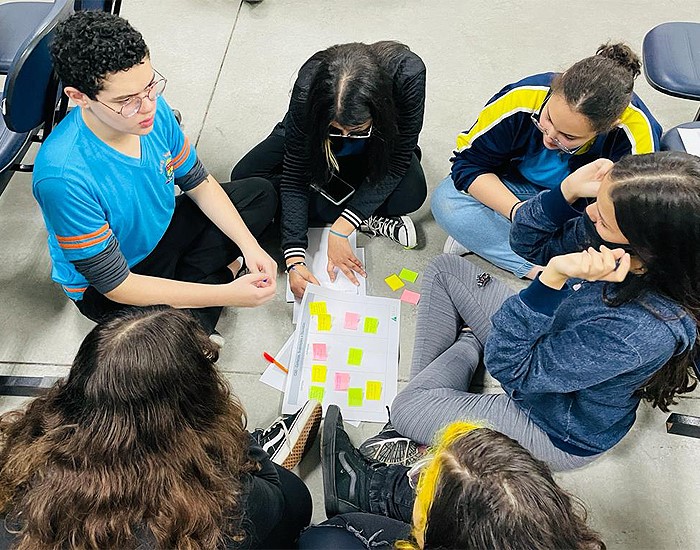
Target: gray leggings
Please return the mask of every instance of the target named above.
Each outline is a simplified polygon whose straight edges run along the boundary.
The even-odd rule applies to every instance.
[[[398,394],[393,403],[391,414],[392,423],[399,432],[422,444],[430,444],[438,430],[456,420],[478,421],[515,439],[537,458],[545,462],[555,471],[568,470],[586,465],[601,455],[582,457],[569,454],[555,447],[545,432],[531,420],[528,412],[520,407],[506,394],[476,394],[468,391],[473,376],[482,358],[483,346],[491,330],[491,317],[515,291],[494,278],[483,287],[478,287],[476,279],[482,270],[470,261],[455,255],[442,255],[433,260],[425,272],[422,287],[422,297],[419,304],[411,378],[406,388]],[[473,332],[459,332],[466,323]]]

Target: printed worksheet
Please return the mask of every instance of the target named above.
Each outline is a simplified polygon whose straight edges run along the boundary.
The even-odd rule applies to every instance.
[[[340,406],[344,419],[358,421],[387,422],[386,406],[392,402],[397,392],[400,322],[400,301],[396,299],[355,295],[308,284],[302,303],[290,359],[282,413],[294,413],[310,397],[322,402],[325,409],[329,403]]]

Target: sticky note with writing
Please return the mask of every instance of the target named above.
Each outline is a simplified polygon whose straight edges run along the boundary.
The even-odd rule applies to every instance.
[[[378,329],[379,319],[372,317],[366,317],[364,323],[364,332],[369,333],[376,334]]]
[[[414,271],[410,270],[406,268],[403,268],[399,274],[399,277],[404,280],[412,283],[416,283],[415,282],[418,276],[418,273]]]
[[[348,389],[350,381],[350,374],[342,372],[336,372],[335,374],[334,387],[335,391],[344,391]]]
[[[322,403],[324,397],[325,389],[323,386],[311,386],[309,392],[309,399],[315,399]]]
[[[359,407],[363,405],[363,392],[362,388],[348,388],[348,405],[354,407]]]
[[[349,348],[348,357],[347,361],[349,365],[360,366],[362,361],[363,350],[358,348]]]
[[[317,327],[319,331],[331,331],[331,315],[323,313],[317,316],[318,322]]]
[[[314,343],[312,347],[313,351],[313,360],[319,360],[323,361],[327,360],[327,347],[325,343]]]
[[[356,330],[358,326],[360,319],[360,314],[351,312],[346,312],[345,316],[344,327],[346,329],[352,330]]]
[[[327,374],[327,368],[325,365],[313,364],[312,367],[312,374],[311,378],[312,382],[325,383]]]
[[[316,301],[309,304],[310,310],[310,314],[313,315],[326,314],[327,312],[326,302],[320,301]]]
[[[395,273],[384,279],[386,283],[390,288],[394,291],[404,286],[403,282]]]
[[[366,384],[366,392],[365,392],[367,400],[379,400],[381,397],[382,383],[378,381],[367,381]]]

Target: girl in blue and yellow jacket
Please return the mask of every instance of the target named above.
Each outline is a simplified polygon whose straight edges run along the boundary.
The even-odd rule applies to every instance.
[[[578,168],[598,158],[605,158],[615,161],[628,154],[642,154],[658,150],[662,129],[642,101],[633,92],[634,79],[640,74],[640,60],[624,43],[600,46],[595,55],[579,61],[564,73],[545,73],[527,77],[500,90],[486,105],[471,128],[457,137],[457,148],[452,159],[451,175],[443,180],[432,196],[432,211],[437,222],[450,236],[445,245],[445,252],[463,254],[469,250],[520,277],[532,278],[542,269],[520,257],[511,250],[508,240],[513,208],[518,204],[543,190],[557,187],[566,176]]]

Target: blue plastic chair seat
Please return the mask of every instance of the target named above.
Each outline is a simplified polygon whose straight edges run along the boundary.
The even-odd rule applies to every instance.
[[[686,151],[685,147],[678,131],[680,128],[688,128],[700,130],[700,122],[689,122],[678,125],[664,133],[661,139],[661,150],[666,151]]]
[[[700,100],[700,23],[686,22],[668,22],[657,26],[647,33],[643,41],[642,51],[645,76],[652,87],[671,96],[694,100]]]
[[[13,2],[0,5],[0,74],[6,74],[19,48],[28,36],[32,35],[47,15],[53,6],[52,2]]]
[[[11,164],[16,161],[18,156],[30,139],[32,132],[20,133],[16,133],[9,130],[6,125],[4,119],[0,115],[0,172],[4,171]]]

